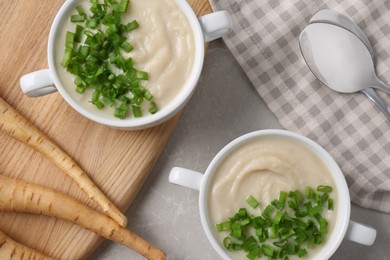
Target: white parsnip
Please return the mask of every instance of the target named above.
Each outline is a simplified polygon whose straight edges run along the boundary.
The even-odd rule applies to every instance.
[[[13,240],[0,230],[0,259],[23,259],[28,260],[32,259],[37,260],[51,260],[54,259],[24,245]]]
[[[0,211],[7,212],[17,212],[41,214],[66,220],[71,222],[96,233],[106,238],[122,244],[127,247],[131,248],[139,254],[149,259],[154,259],[158,260],[165,259],[165,253],[161,250],[155,247],[131,231],[122,227],[115,221],[109,217],[85,205],[71,197],[65,194],[43,186],[15,179],[0,175]]]
[[[75,161],[54,142],[45,135],[30,122],[1,98],[0,99],[0,130],[17,140],[31,147],[45,156],[77,183],[78,186],[93,200],[100,206],[105,213],[119,223],[123,227],[125,227],[127,223],[127,219],[122,213],[93,182]]]

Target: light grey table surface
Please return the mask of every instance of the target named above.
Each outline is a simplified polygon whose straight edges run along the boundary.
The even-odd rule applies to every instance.
[[[128,227],[142,237],[158,247],[162,248],[167,254],[167,259],[176,260],[193,260],[197,259],[208,260],[220,259],[209,243],[203,231],[200,220],[198,208],[198,192],[168,183],[168,176],[172,167],[179,166],[202,172],[204,172],[212,159],[221,148],[234,139],[243,134],[260,129],[281,128],[277,120],[257,93],[246,76],[221,39],[211,43],[207,51],[203,71],[195,93],[184,109],[177,125],[167,145],[145,184],[126,214],[129,222]],[[356,221],[370,225],[378,230],[376,242],[370,247],[359,245],[349,241],[344,241],[332,259],[390,259],[390,215],[352,205],[351,218]],[[99,248],[89,259],[103,260],[144,259],[131,250],[114,242],[106,241]]]

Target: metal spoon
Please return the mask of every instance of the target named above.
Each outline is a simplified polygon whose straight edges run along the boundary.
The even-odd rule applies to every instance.
[[[364,33],[357,24],[353,22],[350,18],[331,9],[322,9],[312,16],[310,20],[310,24],[315,23],[326,23],[335,25],[345,29],[349,31],[358,37],[363,43],[367,48],[372,57],[373,55],[373,49],[368,39]],[[366,88],[361,91],[371,99],[378,107],[382,111],[386,114],[390,109],[382,98],[380,98],[372,88]]]
[[[351,93],[361,91],[367,95],[378,107],[386,116],[390,121],[390,110],[384,102],[370,87],[375,87],[390,94],[390,87],[385,84],[376,76],[370,52],[364,43],[354,34],[350,31],[330,23],[312,23],[304,29],[299,38],[301,51],[307,64],[313,73],[326,85],[334,90],[344,93]]]

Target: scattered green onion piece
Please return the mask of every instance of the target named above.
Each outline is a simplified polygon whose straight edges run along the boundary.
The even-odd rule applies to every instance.
[[[125,103],[121,103],[121,105],[115,109],[114,116],[118,118],[124,118],[126,115],[129,109],[129,105]]]
[[[329,198],[328,201],[328,210],[333,210],[334,208],[334,202],[332,198]]]
[[[246,201],[253,209],[257,207],[259,204],[257,200],[251,195],[246,199]]]
[[[148,73],[143,71],[137,71],[136,74],[135,78],[136,77],[138,79],[144,80],[148,80]]]
[[[307,250],[305,249],[300,249],[297,254],[299,257],[302,257],[306,255],[307,254]]]
[[[71,15],[70,17],[70,21],[74,23],[77,22],[84,22],[86,18],[86,17],[87,16],[78,14],[76,15]]]
[[[133,50],[133,47],[126,41],[125,41],[121,44],[121,48],[127,52],[131,52],[129,51]]]
[[[258,246],[254,245],[246,255],[248,259],[252,260],[256,259],[256,257],[260,256],[261,252],[261,248]]]
[[[284,206],[279,200],[275,199],[271,202],[271,206],[272,205],[277,209],[282,209]]]
[[[308,210],[307,214],[310,216],[314,216],[316,214],[321,212],[322,211],[322,207],[318,205],[315,206]]]
[[[319,222],[320,228],[321,235],[322,234],[326,234],[328,230],[328,224],[326,220],[322,218],[322,220],[321,218]]]
[[[231,227],[231,225],[230,221],[225,221],[227,222],[221,222],[223,223],[216,224],[216,227],[217,231],[230,231]]]
[[[63,67],[67,67],[69,64],[70,60],[72,56],[73,50],[71,49],[66,49],[62,60],[61,63],[61,64]]]
[[[306,187],[305,190],[305,195],[307,199],[312,199],[314,195],[314,192],[312,188],[310,187]]]
[[[269,257],[273,257],[274,253],[274,249],[271,246],[267,245],[262,245],[262,250],[264,254],[265,255]]]
[[[279,255],[278,256],[280,259],[287,260],[289,259],[287,255],[288,253],[288,249],[286,247],[282,248],[279,252]]]
[[[81,42],[83,35],[84,27],[81,26],[77,24],[76,26],[74,38],[74,41],[79,42]]]
[[[257,244],[257,243],[256,239],[252,236],[251,236],[245,240],[242,245],[242,249],[247,252],[249,252],[252,248],[253,246]]]
[[[285,240],[293,236],[294,234],[295,236],[295,234],[294,230],[290,229],[288,232],[280,236],[282,237],[279,237],[283,240]]]
[[[130,0],[121,0],[117,8],[117,11],[121,13],[122,13],[126,12],[128,7],[129,1]]]
[[[99,109],[101,109],[105,106],[104,105],[99,99],[98,101],[93,104]]]
[[[247,210],[244,208],[240,208],[237,213],[236,216],[239,218],[246,218],[247,216]]]
[[[272,206],[273,205],[268,205],[263,211],[262,216],[265,218],[270,218],[272,213],[274,209]]]
[[[287,240],[279,240],[281,241],[277,241],[273,243],[275,246],[279,247],[283,247],[287,244]]]
[[[287,197],[287,192],[283,191],[281,191],[279,195],[279,199],[280,205],[281,203],[284,207]]]
[[[135,20],[133,20],[133,21],[124,26],[126,32],[128,32],[135,29],[139,27],[139,25],[137,21]]]
[[[141,108],[138,106],[133,105],[132,108],[133,113],[134,117],[141,117],[142,115]]]
[[[274,217],[273,219],[273,223],[276,225],[278,225],[282,219],[283,215],[284,214],[280,211],[278,211]]]
[[[79,15],[86,15],[83,7],[81,6],[77,6],[76,9]]]
[[[231,245],[232,243],[230,237],[226,237],[223,241],[223,243],[224,247],[228,249],[229,250],[231,250]]]
[[[243,236],[242,230],[240,224],[236,223],[232,223],[231,228],[231,235],[235,238],[241,240],[242,240]]]
[[[272,225],[269,229],[269,238],[273,239],[277,237],[278,230],[278,226],[274,224],[275,225]]]
[[[68,31],[66,34],[65,41],[65,48],[68,49],[74,49],[74,44],[75,34],[71,32]]]
[[[93,29],[97,28],[98,24],[98,20],[93,18],[88,20],[87,19],[86,26],[87,27]]]
[[[317,188],[318,193],[319,192],[330,193],[332,191],[332,187],[330,186],[319,185]]]

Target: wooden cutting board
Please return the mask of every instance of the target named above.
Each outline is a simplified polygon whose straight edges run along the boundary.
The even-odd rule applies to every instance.
[[[128,208],[153,167],[177,122],[178,116],[157,127],[140,131],[126,131],[113,129],[90,121],[77,113],[56,93],[38,98],[28,98],[20,91],[19,78],[24,74],[47,67],[47,42],[50,26],[64,0],[20,0],[16,1],[0,0],[0,96],[53,140],[80,164],[92,179],[123,212]],[[63,259],[86,258],[103,240],[98,236],[75,225],[57,219],[31,214],[0,213],[0,229],[17,241],[51,256]],[[72,196],[98,210],[98,208],[70,179],[53,164],[40,154],[0,132],[0,174],[48,186]],[[198,15],[209,13],[211,8],[207,0],[188,0]]]

